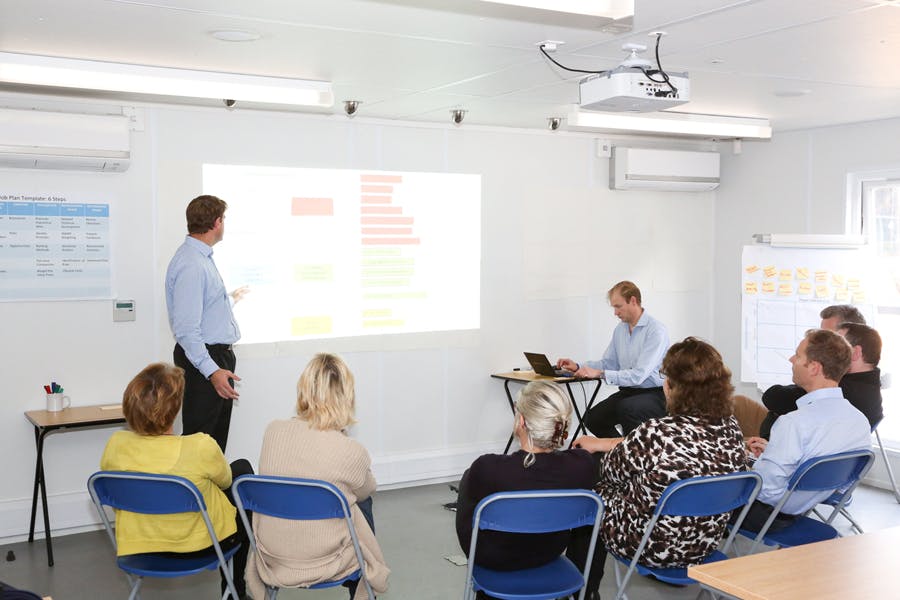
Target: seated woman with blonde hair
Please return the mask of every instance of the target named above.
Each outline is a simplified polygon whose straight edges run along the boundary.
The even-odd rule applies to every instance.
[[[241,547],[232,559],[235,588],[241,598],[245,593],[243,573],[246,561],[248,541],[231,496],[230,486],[234,477],[253,472],[248,460],[238,459],[229,466],[217,442],[204,432],[183,436],[173,435],[174,423],[182,404],[185,384],[184,370],[165,363],[155,363],[146,367],[131,380],[124,392],[122,408],[129,430],[112,433],[99,463],[103,470],[128,471],[181,476],[193,482],[201,493],[218,540],[224,552],[240,543]],[[158,552],[188,553],[205,551],[211,548],[208,531],[199,512],[162,515],[149,515],[117,510],[115,529],[118,555]],[[222,591],[227,586],[222,576]]]
[[[599,537],[606,549],[622,557],[633,557],[658,501],[669,484],[693,477],[725,474],[745,470],[746,456],[742,434],[732,412],[732,395],[731,373],[717,350],[709,344],[696,338],[689,337],[671,346],[664,358],[661,370],[665,376],[663,388],[667,402],[667,416],[648,420],[623,438],[598,438],[583,436],[574,441],[576,446],[595,452],[604,452],[597,489],[604,500],[605,510]],[[638,562],[653,567],[682,567],[699,563],[715,550],[722,539],[730,514],[709,517],[662,517],[657,523]],[[605,554],[598,540],[597,553]]]
[[[457,535],[462,551],[469,554],[475,508],[482,499],[494,493],[520,490],[591,489],[596,481],[596,467],[589,453],[579,449],[561,450],[567,438],[572,408],[570,399],[558,385],[548,382],[531,382],[521,391],[515,405],[514,431],[521,449],[512,454],[489,454],[479,457],[464,474],[460,482],[456,521]],[[486,530],[479,533],[475,558],[476,564],[494,570],[517,570],[538,567],[553,561],[564,552],[583,570],[592,527],[585,527],[580,530],[539,534],[519,534]],[[593,570],[588,584],[590,589],[594,581]],[[598,567],[602,573],[602,560]]]
[[[347,435],[346,429],[354,423],[355,399],[354,378],[342,359],[335,355],[322,353],[315,356],[304,369],[297,384],[296,418],[271,422],[265,432],[259,466],[261,475],[268,475],[325,480],[339,488],[348,501],[365,563],[365,576],[376,593],[386,592],[389,571],[374,533],[371,499],[377,485],[371,471],[371,460],[365,448]],[[265,598],[264,582],[280,587],[303,587],[348,576],[359,568],[351,538],[344,520],[294,521],[256,514],[253,523],[259,554],[251,556],[246,573],[247,585],[252,597],[258,599]],[[355,600],[367,598],[366,588],[355,581],[345,582]]]

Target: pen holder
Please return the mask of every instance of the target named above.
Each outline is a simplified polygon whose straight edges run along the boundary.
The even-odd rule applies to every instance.
[[[62,393],[52,393],[46,394],[47,402],[47,412],[59,412],[69,407],[71,402],[69,396]]]

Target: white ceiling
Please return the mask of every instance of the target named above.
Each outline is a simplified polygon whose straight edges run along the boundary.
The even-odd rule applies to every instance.
[[[0,0],[0,51],[218,71],[333,81],[336,103],[332,111],[340,114],[342,99],[362,100],[359,116],[448,123],[451,108],[467,109],[466,123],[543,128],[550,116],[565,116],[578,99],[577,76],[554,67],[537,52],[536,43],[548,39],[565,41],[555,58],[569,66],[592,70],[611,68],[625,58],[620,45],[630,41],[653,45],[649,32],[665,30],[660,55],[665,70],[690,72],[692,102],[675,109],[684,112],[770,118],[776,131],[900,116],[900,0],[636,0],[631,31],[619,31],[596,19],[559,17],[462,0]],[[262,38],[253,42],[221,42],[207,34],[220,28],[258,31]],[[0,84],[0,90],[31,91]]]

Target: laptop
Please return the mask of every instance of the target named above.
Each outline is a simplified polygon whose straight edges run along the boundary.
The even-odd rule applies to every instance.
[[[574,373],[562,369],[558,369],[553,366],[545,354],[524,352],[526,358],[532,368],[537,374],[552,377],[573,377]]]

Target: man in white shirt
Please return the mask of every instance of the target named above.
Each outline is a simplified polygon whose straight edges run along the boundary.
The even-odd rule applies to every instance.
[[[771,514],[774,507],[786,492],[789,479],[800,464],[811,458],[871,447],[870,426],[865,416],[844,398],[838,383],[850,368],[852,351],[849,343],[840,334],[824,330],[809,330],[791,358],[793,382],[808,392],[797,401],[797,410],[782,416],[774,423],[769,441],[753,436],[747,441],[751,451],[758,457],[752,469],[763,477],[763,487],[747,515],[741,528],[752,531],[758,531]],[[794,492],[770,527],[770,531],[777,531],[790,525],[795,519],[829,496],[833,491],[816,492]]]

